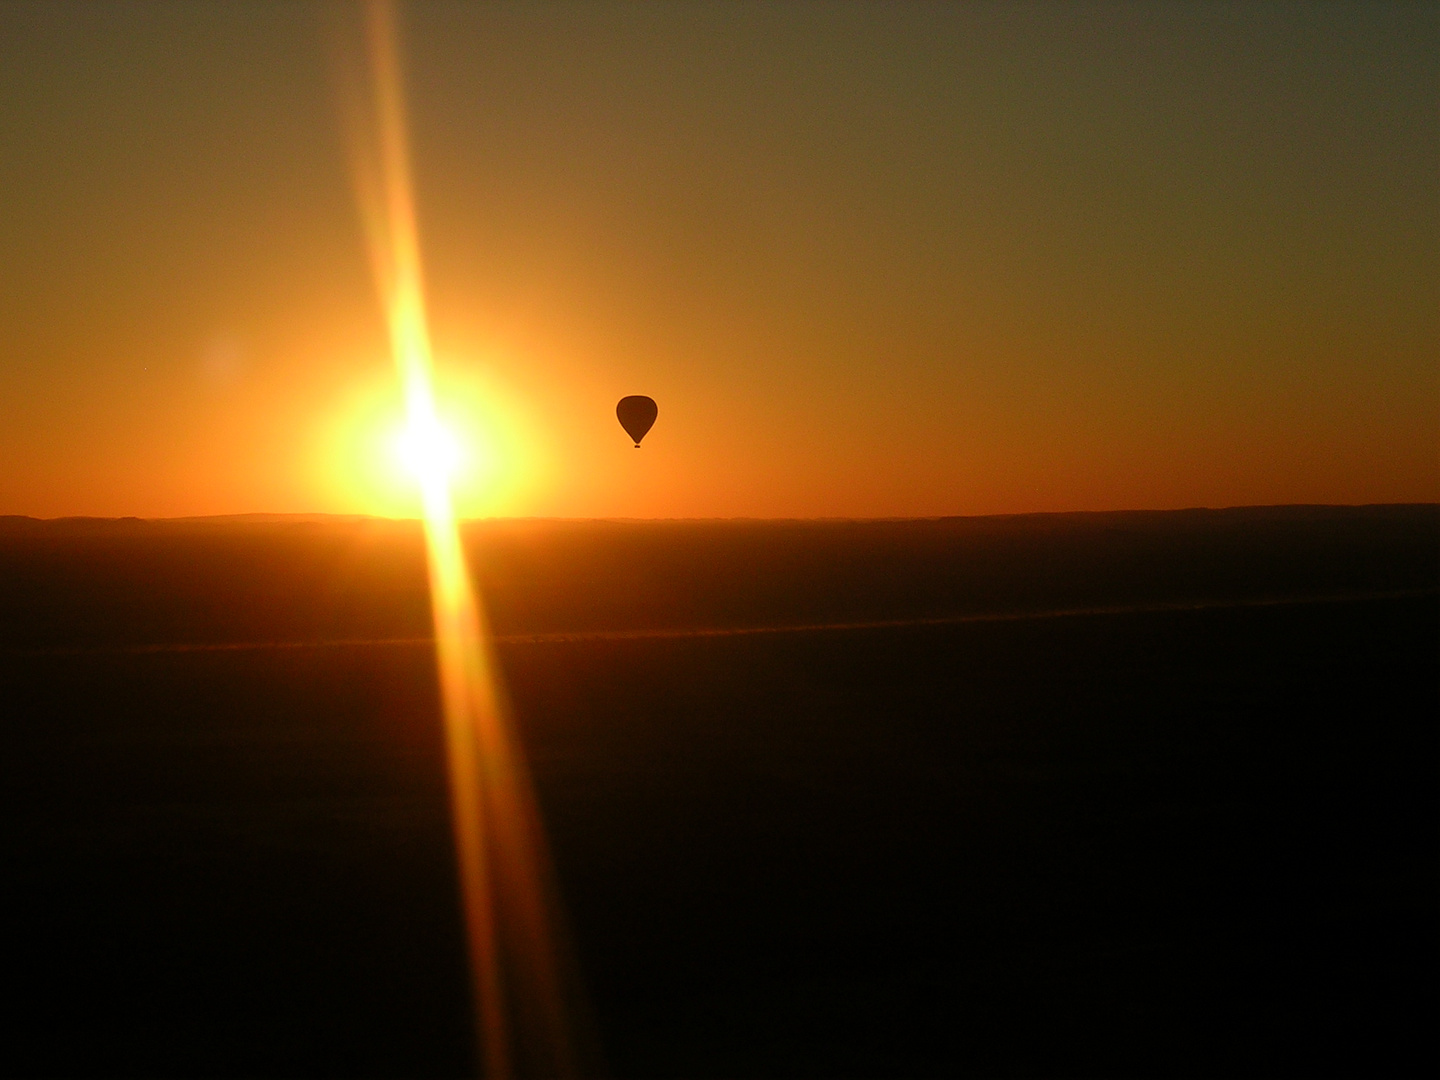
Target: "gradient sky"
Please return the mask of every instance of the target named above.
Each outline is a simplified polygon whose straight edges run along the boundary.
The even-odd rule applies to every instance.
[[[413,152],[436,360],[469,440],[490,444],[491,470],[472,469],[461,511],[550,516],[892,516],[1310,502],[1440,500],[1440,11],[1434,4],[417,4],[402,11]],[[9,4],[0,17],[0,513],[166,516],[250,512],[415,512],[385,444],[399,401],[361,231],[336,84],[348,13],[295,3]],[[661,418],[638,453],[614,421],[614,401],[631,392],[656,397]]]

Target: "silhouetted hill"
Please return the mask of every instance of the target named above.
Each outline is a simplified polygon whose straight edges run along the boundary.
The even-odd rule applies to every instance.
[[[467,525],[464,535],[496,633],[504,635],[847,623],[1134,606],[1167,606],[1433,590],[1440,586],[1440,505],[1287,507],[876,521],[494,521]],[[422,637],[430,633],[423,542],[419,523],[381,519],[257,516],[159,521],[0,519],[0,648],[294,641]]]

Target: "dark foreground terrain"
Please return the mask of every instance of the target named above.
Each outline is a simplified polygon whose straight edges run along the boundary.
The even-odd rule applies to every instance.
[[[501,523],[470,534],[545,817],[600,1049],[612,1076],[1433,1075],[1440,979],[1440,507],[1378,507],[855,523]],[[5,983],[0,1069],[11,1075],[459,1075],[472,1067],[419,529],[371,520],[43,521],[0,520],[0,777]]]

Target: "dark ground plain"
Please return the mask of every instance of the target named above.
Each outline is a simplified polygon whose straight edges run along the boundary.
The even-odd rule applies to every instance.
[[[471,531],[522,736],[528,750],[603,1056],[613,1076],[1434,1075],[1440,998],[1440,508],[1434,506],[1051,516],[877,523],[502,523]],[[427,611],[418,528],[368,521],[37,522],[0,520],[0,781],[6,986],[0,1065],[8,1074],[459,1075],[471,1064],[431,653]],[[881,622],[959,617],[974,621],[712,636],[604,636],[604,632]]]

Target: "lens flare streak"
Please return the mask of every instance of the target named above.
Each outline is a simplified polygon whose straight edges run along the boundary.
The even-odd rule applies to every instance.
[[[407,444],[422,498],[455,841],[471,962],[481,1063],[487,1077],[502,1078],[521,1073],[572,1076],[575,1070],[552,930],[550,893],[543,838],[524,763],[511,731],[482,610],[467,565],[449,488],[449,438],[438,417],[411,175],[394,7],[388,0],[370,0],[365,9],[370,78],[370,161],[357,154],[361,208],[405,403]]]

